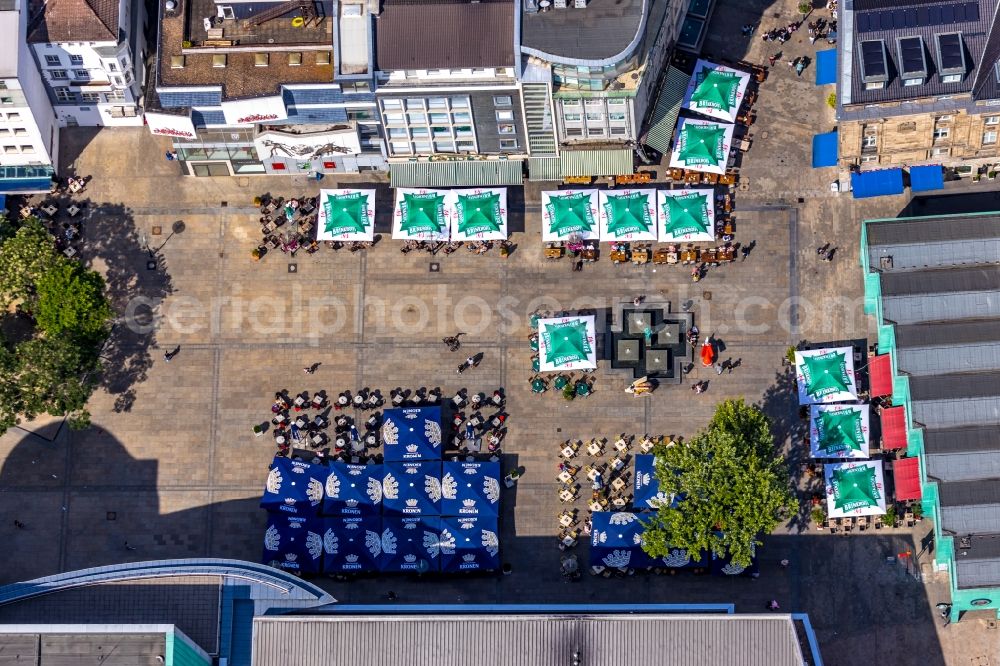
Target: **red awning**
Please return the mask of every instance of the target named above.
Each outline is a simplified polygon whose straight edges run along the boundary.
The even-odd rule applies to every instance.
[[[894,462],[893,469],[894,473],[895,495],[897,501],[920,500],[922,495],[919,474],[919,462],[917,458],[903,458]]]
[[[893,407],[883,408],[880,416],[882,429],[882,448],[887,450],[894,449],[902,449],[907,447],[907,440],[905,407],[901,405]]]
[[[871,358],[868,365],[869,373],[870,393],[871,397],[889,396],[892,395],[892,383],[891,360],[889,354],[882,354]]]

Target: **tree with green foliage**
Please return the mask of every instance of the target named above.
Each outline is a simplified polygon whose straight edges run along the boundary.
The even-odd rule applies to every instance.
[[[62,259],[40,277],[36,282],[37,300],[35,314],[38,327],[48,335],[71,335],[85,341],[92,341],[103,336],[113,315],[111,308],[104,296],[105,282],[98,273],[86,269],[78,262]]]
[[[693,553],[705,551],[721,557],[729,557],[733,563],[748,567],[760,536],[770,532],[780,521],[781,512],[794,501],[783,459],[777,455],[768,419],[759,408],[739,400],[726,400],[719,405],[707,429],[686,442],[656,448],[656,474],[662,492],[682,498],[675,507],[663,506],[658,509],[645,532],[643,548],[652,557],[668,556],[672,548],[681,548]]]
[[[27,339],[15,342],[0,337],[0,433],[24,419],[31,419],[43,413],[66,417],[70,428],[79,429],[89,426],[89,414],[84,407],[96,385],[95,377],[100,368],[99,354],[108,334],[113,312],[105,296],[103,278],[76,261],[67,259],[56,251],[55,240],[38,220],[29,217],[11,234],[12,224],[0,218],[0,303],[5,317],[17,317],[14,306],[23,314],[32,317],[33,329]]]

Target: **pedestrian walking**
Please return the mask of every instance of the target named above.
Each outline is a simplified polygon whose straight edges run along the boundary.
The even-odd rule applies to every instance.
[[[136,547],[130,545],[127,539],[124,543],[124,548],[128,551],[135,551]]]
[[[303,368],[304,373],[310,375],[314,374],[316,370],[316,365],[311,365],[313,366],[307,366]]]
[[[776,61],[777,57],[776,55],[771,55],[769,56],[768,57],[769,65],[773,67]]]
[[[637,307],[643,302],[644,298],[644,296],[640,295],[638,295],[633,298],[633,304],[636,308]]]
[[[388,601],[393,602],[397,600],[397,596],[395,592],[393,591],[389,591],[387,595],[387,597]]]
[[[164,352],[164,359],[166,362],[170,362],[174,356],[175,357],[180,351],[180,347],[179,345],[172,350]]]
[[[25,525],[20,521],[16,519],[12,522],[14,522],[14,526],[18,529],[25,529]]]
[[[766,607],[768,610],[775,611],[780,609],[780,607],[777,601],[773,599],[768,602],[768,603]]]
[[[782,559],[779,563],[780,567],[783,569],[787,569],[789,565],[789,560],[787,559]]]
[[[827,250],[823,257],[823,261],[830,262],[832,261],[836,248],[831,248]]]
[[[461,344],[458,336],[450,336],[442,339],[442,342],[453,352],[458,350]]]

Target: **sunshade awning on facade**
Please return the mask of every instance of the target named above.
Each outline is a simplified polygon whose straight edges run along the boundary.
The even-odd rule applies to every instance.
[[[941,165],[925,165],[910,167],[909,171],[910,179],[910,185],[913,192],[938,190],[944,188],[944,180],[943,169]]]
[[[896,501],[920,500],[922,496],[919,468],[919,458],[900,458],[893,463],[893,473]]]
[[[429,187],[519,185],[523,185],[523,160],[466,160],[464,161],[415,162],[390,163],[390,181],[393,187]]]
[[[672,139],[678,116],[685,93],[689,77],[682,71],[670,66],[667,72],[658,94],[655,106],[650,119],[649,126],[645,139],[645,144],[665,155],[670,152]]]
[[[892,407],[883,408],[880,417],[882,429],[882,446],[883,450],[900,449],[907,448],[906,418],[904,406],[900,405]]]
[[[896,168],[856,173],[851,173],[851,186],[854,199],[901,194],[904,189],[901,169]]]
[[[528,179],[534,181],[549,180],[559,180],[562,178],[561,167],[561,160],[557,157],[529,157]]]
[[[627,147],[622,149],[588,150],[564,150],[560,155],[561,176],[596,176],[629,175],[634,173],[633,151]]]
[[[893,389],[891,363],[891,358],[889,354],[882,354],[871,358],[868,365],[869,373],[870,393],[871,397],[890,396]]]

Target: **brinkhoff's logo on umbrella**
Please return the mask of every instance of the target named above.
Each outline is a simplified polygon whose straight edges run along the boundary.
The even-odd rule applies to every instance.
[[[565,237],[575,233],[588,232],[594,232],[594,218],[591,208],[591,195],[587,193],[577,193],[563,196],[550,196],[546,205],[546,209],[549,219],[550,232],[559,237]]]
[[[457,203],[459,214],[458,232],[467,236],[483,233],[496,232],[500,231],[502,215],[502,210],[499,193],[490,191],[469,195],[459,195]]]
[[[651,232],[652,220],[649,210],[649,194],[641,192],[632,192],[624,195],[607,195],[604,205],[604,212],[608,221],[607,229],[609,234],[617,238],[631,234],[646,233]]]
[[[557,366],[587,359],[592,350],[590,341],[587,335],[587,328],[585,323],[579,320],[574,320],[565,322],[545,325],[543,334],[545,338],[546,356],[547,362]]]
[[[685,123],[678,140],[679,144],[679,156],[687,166],[709,165],[717,166],[726,159],[725,142],[726,129],[714,124],[703,124]]]
[[[827,395],[844,391],[850,391],[851,377],[848,370],[845,352],[832,351],[821,355],[804,357],[801,369],[805,382],[806,392],[814,398],[821,398]]]
[[[708,196],[700,193],[693,193],[683,196],[667,196],[663,208],[663,213],[667,220],[665,231],[673,238],[678,238],[688,234],[703,234],[707,232],[711,223],[709,217]]]
[[[833,454],[844,451],[861,451],[866,441],[861,411],[849,408],[836,411],[824,411],[819,413],[815,423],[818,431],[819,448],[828,453]]]
[[[368,207],[368,194],[363,192],[352,192],[347,194],[337,195],[327,195],[323,204],[325,216],[324,233],[334,236],[340,236],[346,234],[364,234],[371,223]]]
[[[696,109],[711,109],[725,111],[729,111],[737,106],[738,92],[741,80],[740,76],[735,72],[718,69],[708,66],[704,66],[697,75],[698,82],[691,97],[692,106]]]
[[[867,509],[878,505],[881,498],[881,490],[873,468],[866,466],[837,469],[832,476],[831,483],[835,507],[846,513],[861,509]]]

